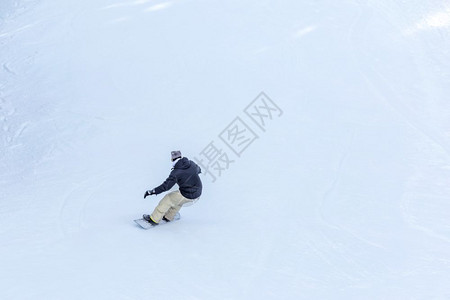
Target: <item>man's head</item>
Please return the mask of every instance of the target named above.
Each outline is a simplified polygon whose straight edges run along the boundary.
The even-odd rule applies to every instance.
[[[182,157],[181,151],[177,151],[179,150],[175,151],[172,151],[171,154],[171,161],[173,162],[178,159]]]

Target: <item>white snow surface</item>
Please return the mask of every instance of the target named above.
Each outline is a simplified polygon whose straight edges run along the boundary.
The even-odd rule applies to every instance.
[[[0,13],[0,299],[450,299],[450,2],[442,0],[378,1],[170,0],[1,0]],[[163,195],[143,199],[144,192],[161,184],[170,172],[170,150],[180,150],[190,159],[199,158],[211,141],[234,161],[215,181],[203,169],[204,194],[194,206],[181,209],[182,220],[145,231],[136,226],[132,220],[151,212]],[[238,115],[259,137],[237,157],[219,136]],[[263,91],[283,111],[267,121],[263,132],[243,111]]]

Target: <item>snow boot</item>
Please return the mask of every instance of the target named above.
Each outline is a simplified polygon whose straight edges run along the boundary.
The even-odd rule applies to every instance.
[[[144,214],[143,217],[143,219],[150,223],[150,224],[154,226],[159,224],[155,222],[154,222],[151,217],[152,216],[148,215]]]

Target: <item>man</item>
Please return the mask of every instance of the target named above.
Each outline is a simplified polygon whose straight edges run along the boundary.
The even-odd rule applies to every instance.
[[[151,215],[143,215],[144,219],[153,225],[157,225],[163,219],[168,222],[172,221],[175,216],[184,204],[195,202],[200,196],[202,192],[202,183],[199,175],[201,171],[200,167],[192,161],[182,156],[180,151],[171,151],[171,158],[173,167],[169,177],[159,186],[151,190],[145,191],[144,199],[150,195],[157,195],[171,189],[176,183],[179,187],[179,190],[171,192],[164,196]]]

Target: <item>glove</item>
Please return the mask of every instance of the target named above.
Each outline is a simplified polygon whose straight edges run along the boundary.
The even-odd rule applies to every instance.
[[[145,192],[144,199],[148,196],[151,195],[156,195],[154,188],[153,190],[149,190]]]

